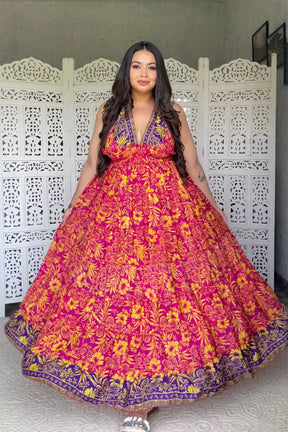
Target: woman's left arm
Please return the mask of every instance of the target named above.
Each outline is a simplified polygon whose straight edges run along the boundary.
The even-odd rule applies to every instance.
[[[186,168],[189,176],[193,181],[205,195],[211,204],[219,213],[226,224],[227,224],[227,220],[225,214],[219,207],[216,203],[212,194],[209,188],[208,182],[205,175],[203,168],[198,158],[196,148],[191,134],[189,128],[185,114],[182,108],[178,104],[174,104],[174,109],[179,113],[179,117],[181,124],[180,131],[181,135],[180,137],[182,142],[184,146],[184,156],[186,164]]]

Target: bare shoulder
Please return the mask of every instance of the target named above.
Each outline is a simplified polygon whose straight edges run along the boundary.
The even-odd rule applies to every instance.
[[[172,106],[174,110],[180,114],[181,113],[183,113],[183,109],[182,108],[178,103],[174,102],[173,102]]]

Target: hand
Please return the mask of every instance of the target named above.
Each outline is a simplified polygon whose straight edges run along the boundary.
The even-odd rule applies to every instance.
[[[60,225],[62,227],[64,227],[65,223],[66,223],[67,219],[69,216],[71,212],[73,207],[68,207],[64,212],[62,221]]]

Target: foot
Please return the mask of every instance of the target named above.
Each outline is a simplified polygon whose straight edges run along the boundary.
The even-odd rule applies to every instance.
[[[150,430],[150,426],[148,420],[141,418],[143,417],[130,416],[124,419],[123,424],[120,430],[120,432],[142,432],[140,431],[149,432]]]

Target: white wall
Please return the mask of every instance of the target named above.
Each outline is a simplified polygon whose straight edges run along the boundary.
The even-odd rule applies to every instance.
[[[227,61],[232,58],[252,58],[252,47],[251,36],[267,19],[269,23],[269,32],[271,33],[280,25],[284,22],[286,22],[288,32],[288,0],[226,0],[225,8],[227,15],[227,30],[225,51]],[[288,86],[283,86],[283,67],[278,69],[277,113],[276,138],[276,202],[275,271],[288,281]]]
[[[146,40],[154,42],[160,49],[165,57],[173,57],[196,68],[198,57],[209,57],[213,66],[220,65],[224,57],[224,53],[218,48],[224,44],[223,11],[223,0],[203,0],[169,1],[165,0],[141,1],[76,1],[70,0],[64,1],[0,0],[0,64],[8,63],[14,60],[32,56],[60,68],[62,57],[74,57],[77,68],[97,58],[102,57],[120,61],[124,53],[131,44],[140,40]]]

